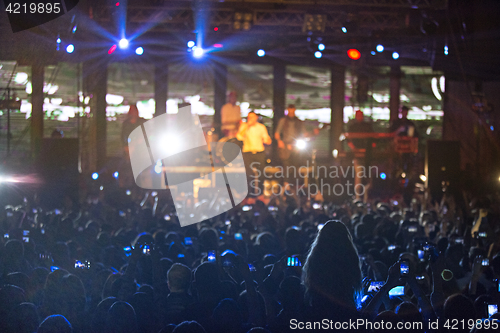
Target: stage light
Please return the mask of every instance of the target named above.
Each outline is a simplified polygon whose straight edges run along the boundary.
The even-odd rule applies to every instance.
[[[126,190],[126,195],[131,195],[131,191],[130,190]]]
[[[118,3],[117,1],[115,5],[118,7],[120,5],[119,1]]]
[[[426,176],[422,174],[422,175],[419,176],[420,180],[422,180],[424,183],[427,179],[427,177]]]
[[[101,192],[104,188],[103,186],[100,186],[100,187]]]
[[[217,43],[212,46],[215,48],[222,48],[223,46],[223,44]]]
[[[343,33],[347,33],[347,28],[343,26],[341,29]]]
[[[444,48],[444,55],[448,55],[449,53],[449,49],[447,45],[445,45]]]
[[[129,45],[129,41],[127,39],[123,38],[122,39],[121,38],[119,42],[118,46],[119,44],[120,49],[126,49]]]
[[[118,179],[119,175],[119,173],[120,172],[116,171],[113,173],[113,177],[116,179]]]
[[[77,25],[75,25],[72,30],[73,35],[77,30]]]
[[[144,49],[141,47],[137,47],[135,51],[136,54],[138,55],[142,55],[144,53]]]
[[[154,168],[155,173],[160,174],[162,171],[162,163],[160,159],[159,162],[158,160]]]
[[[69,44],[68,46],[67,44],[66,51],[66,52],[71,54],[72,53],[73,53],[75,48],[73,44]]]
[[[259,57],[263,57],[265,54],[265,50],[261,49],[260,48],[257,52],[257,54]]]
[[[316,51],[314,54],[315,57],[319,59],[320,58],[322,57],[322,53],[320,51]]]
[[[371,55],[376,55],[376,52],[375,51],[371,51]]]
[[[111,54],[116,50],[117,46],[115,43],[114,45],[112,45],[108,51],[108,54]]]
[[[492,131],[494,131],[494,127],[492,124],[490,127],[491,132]]]
[[[321,43],[319,44],[318,45],[318,50],[320,51],[324,51],[325,49],[325,45]]]
[[[204,52],[204,50],[200,47],[195,47],[197,46],[193,47],[193,56],[196,58],[201,58],[203,56]]]
[[[380,172],[380,178],[384,180],[387,178],[386,174],[382,172],[381,174]]]
[[[396,60],[396,58],[397,60],[400,56],[398,52],[393,52],[392,54],[392,58]]]
[[[401,175],[402,178],[406,178],[406,174],[404,171]]]
[[[333,157],[336,158],[338,157],[338,149],[334,149],[332,152]]]
[[[56,43],[60,44],[61,43],[61,39],[59,38],[57,38]]]
[[[302,150],[306,148],[307,146],[306,142],[307,141],[303,140],[300,139],[296,141],[296,147],[300,150]]]
[[[187,47],[192,48],[195,46],[195,42],[193,41],[188,41],[187,43]]]
[[[357,60],[359,59],[361,55],[359,51],[360,50],[354,49],[349,49],[347,52],[347,54],[350,59]]]
[[[218,27],[214,27],[214,31],[218,31]]]
[[[384,46],[380,44],[379,43],[376,47],[376,51],[379,52],[379,53],[384,51]]]
[[[99,174],[95,172],[92,174],[92,178],[93,180],[97,180],[99,178]]]

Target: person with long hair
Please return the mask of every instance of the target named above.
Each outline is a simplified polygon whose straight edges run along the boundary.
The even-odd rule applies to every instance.
[[[317,235],[311,247],[303,269],[303,281],[306,288],[306,294],[309,300],[313,316],[321,316],[330,319],[353,318],[353,313],[356,313],[359,296],[362,288],[362,276],[358,254],[348,230],[342,222],[332,220],[327,222]]]

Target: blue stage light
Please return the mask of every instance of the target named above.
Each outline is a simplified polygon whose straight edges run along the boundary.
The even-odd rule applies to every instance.
[[[384,180],[387,178],[386,174],[382,172],[381,174],[380,172],[380,178]]]
[[[392,54],[392,58],[396,60],[396,58],[397,60],[400,56],[398,52],[393,52]]]
[[[95,172],[92,174],[92,178],[93,180],[97,180],[99,178],[99,174]]]
[[[196,58],[201,58],[203,56],[204,52],[204,50],[200,47],[195,47],[197,46],[193,47],[193,56]]]
[[[122,39],[121,38],[119,42],[118,46],[119,44],[120,49],[126,49],[129,45],[129,41],[127,39],[123,38]]]
[[[67,44],[66,51],[68,53],[73,53],[75,49],[74,45],[73,44],[69,44],[68,46]]]
[[[384,46],[380,44],[379,43],[376,47],[376,51],[379,52],[379,53],[384,51]]]
[[[195,46],[195,42],[193,41],[188,41],[187,43],[187,47],[191,48]]]
[[[113,177],[116,179],[118,179],[119,175],[118,171],[117,171],[113,173]]]
[[[371,55],[376,55],[376,52],[375,51],[371,51]]]
[[[325,49],[325,45],[321,43],[319,44],[318,45],[318,50],[320,51],[324,51]]]
[[[343,33],[347,33],[347,28],[346,27],[342,27],[341,29]]]
[[[144,51],[143,47],[137,47],[135,51],[135,52],[137,55],[141,55],[145,52]]]
[[[315,57],[319,59],[320,58],[322,57],[322,53],[320,51],[316,51],[314,54]]]
[[[263,57],[265,54],[265,50],[261,49],[260,48],[257,52],[257,54],[259,57]]]

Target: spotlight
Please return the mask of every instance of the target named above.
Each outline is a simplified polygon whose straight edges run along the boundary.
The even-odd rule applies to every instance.
[[[145,52],[144,51],[143,47],[137,47],[135,51],[135,52],[137,55],[141,55]]]
[[[66,51],[66,52],[71,54],[72,53],[73,53],[75,48],[73,44],[69,44],[68,46],[67,44]]]
[[[406,174],[404,171],[401,175],[402,178],[406,178]]]
[[[223,44],[217,43],[212,46],[215,48],[222,48],[223,46]]]
[[[188,41],[187,43],[187,47],[192,48],[195,46],[195,42],[193,41]]]
[[[338,157],[338,149],[334,149],[332,152],[333,157],[336,158]]]
[[[99,178],[99,174],[95,172],[92,174],[92,178],[93,180],[97,180]]]
[[[214,31],[218,31],[220,29],[218,27],[214,27]]]
[[[113,173],[113,177],[116,179],[118,179],[119,175],[119,173],[120,172],[116,171]]]
[[[379,43],[376,47],[376,51],[379,52],[379,53],[384,51],[384,46],[380,44]]]
[[[319,59],[320,58],[322,57],[322,52],[318,51],[317,50],[314,54],[315,57]]]
[[[343,33],[347,33],[347,28],[343,26],[341,29]]]
[[[257,54],[259,57],[263,57],[265,54],[265,50],[261,49],[260,48],[257,52]]]
[[[387,178],[386,174],[382,172],[381,174],[380,172],[380,178],[384,180]]]
[[[305,149],[307,145],[305,141],[306,140],[302,140],[300,139],[296,141],[296,147],[300,150],[301,150]]]
[[[359,59],[361,55],[359,50],[355,49],[349,49],[347,52],[347,54],[350,59],[357,60]]]
[[[320,51],[324,51],[325,49],[325,45],[321,43],[319,44],[318,45],[318,50]]]
[[[426,176],[422,174],[422,175],[419,176],[420,180],[424,182],[428,179],[427,178]]]
[[[129,45],[129,41],[127,39],[123,38],[119,41],[119,45],[120,49],[126,49]]]
[[[392,58],[396,60],[396,58],[397,60],[400,56],[398,52],[393,52],[392,54]]]
[[[60,44],[61,43],[61,39],[58,37],[56,41],[56,43]]]
[[[162,170],[162,164],[161,160],[158,160],[154,168],[155,173],[160,174],[161,174]]]
[[[196,58],[201,58],[203,56],[204,52],[204,50],[200,47],[193,47],[193,56]]]
[[[449,49],[447,45],[445,45],[444,48],[444,55],[448,55],[449,53]]]
[[[371,51],[371,55],[376,55],[376,52],[375,51]]]

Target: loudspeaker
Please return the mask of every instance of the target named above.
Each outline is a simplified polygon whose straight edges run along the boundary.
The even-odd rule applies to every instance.
[[[431,196],[434,200],[441,200],[444,193],[456,194],[459,189],[460,175],[460,145],[459,141],[428,140],[427,145],[425,163],[425,171],[427,179],[427,186],[430,190]]]
[[[43,194],[41,198],[44,204],[50,207],[54,208],[60,205],[65,196],[69,197],[74,201],[78,199],[78,183],[79,173],[78,168],[79,146],[78,139],[64,138],[48,138],[42,140],[42,145],[39,157],[37,161],[37,166],[38,174],[42,181],[42,188]]]

